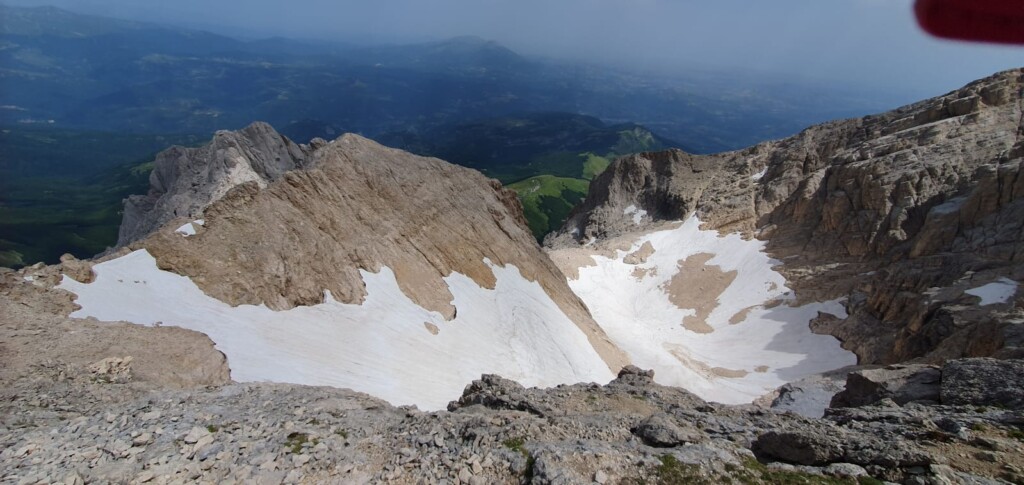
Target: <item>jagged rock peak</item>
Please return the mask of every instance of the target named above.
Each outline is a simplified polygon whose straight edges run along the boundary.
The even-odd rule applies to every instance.
[[[861,170],[866,165],[887,168],[867,175],[884,185],[898,183],[901,176],[929,165],[928,156],[950,160],[955,165],[1013,161],[1024,155],[1021,110],[1024,68],[1007,70],[969,84],[956,91],[881,114],[815,125],[787,139],[766,142],[746,149],[711,155],[692,155],[676,150],[637,154],[621,158],[593,181],[588,198],[571,213],[563,228],[544,242],[551,247],[573,246],[597,238],[609,238],[637,230],[627,209],[631,205],[651,216],[644,223],[678,219],[695,212],[713,228],[748,232],[765,225],[761,219],[799,192],[804,196],[816,195],[826,171]],[[958,189],[965,173],[929,173],[931,179]],[[883,250],[892,242],[883,237],[866,241],[869,245],[880,244]],[[896,204],[883,202],[883,207],[866,207],[872,211],[891,208]]]
[[[157,154],[150,178],[150,189],[147,195],[135,195],[126,199],[123,219],[119,234],[118,246],[123,246],[143,238],[171,220],[180,217],[196,219],[213,202],[219,199],[231,188],[246,182],[255,182],[261,187],[280,178],[285,172],[307,167],[312,148],[305,145],[298,145],[276,132],[269,124],[257,122],[239,131],[218,131],[209,144],[195,148],[176,146]]]

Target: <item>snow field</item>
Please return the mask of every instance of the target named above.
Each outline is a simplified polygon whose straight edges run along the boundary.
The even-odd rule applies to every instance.
[[[847,315],[838,300],[793,307],[788,304],[794,297],[782,275],[772,269],[778,263],[763,253],[764,243],[756,240],[745,241],[737,234],[720,237],[717,232],[699,230],[700,221],[693,216],[677,228],[650,233],[636,241],[628,251],[618,251],[616,258],[594,256],[597,265],[579,268],[579,279],[569,281],[571,287],[586,303],[597,321],[617,345],[625,351],[636,366],[655,369],[655,380],[663,384],[684,387],[705,399],[730,404],[747,403],[786,383],[812,374],[855,364],[855,355],[842,349],[835,337],[811,334],[808,323],[822,311],[843,319]],[[678,271],[680,260],[702,253],[715,254],[705,266],[719,266],[723,272],[737,271],[737,276],[717,300],[718,304],[705,321],[714,331],[702,334],[685,329],[681,324],[684,318],[696,314],[696,310],[679,308],[669,300],[665,287]],[[639,249],[645,242],[650,242],[656,251],[643,264],[631,265],[622,262],[626,255]],[[700,275],[693,275],[693,284],[699,284]],[[743,317],[736,325],[729,321]]]
[[[444,279],[453,293],[458,315],[452,322],[415,304],[400,291],[392,271],[385,267],[378,273],[362,272],[368,295],[362,305],[343,304],[327,296],[325,303],[278,312],[261,305],[230,306],[203,293],[189,278],[158,269],[152,256],[143,249],[95,266],[96,281],[86,285],[66,277],[60,287],[76,294],[81,309],[71,316],[149,325],[174,325],[205,333],[227,357],[234,381],[266,381],[348,388],[377,396],[397,405],[414,404],[429,410],[441,409],[460,396],[465,386],[484,373],[495,373],[529,386],[552,386],[564,383],[609,381],[614,377],[583,334],[538,284],[524,279],[516,268],[491,266],[497,279],[495,290],[483,289],[467,276],[455,273]],[[436,336],[430,332],[428,323],[440,330]]]

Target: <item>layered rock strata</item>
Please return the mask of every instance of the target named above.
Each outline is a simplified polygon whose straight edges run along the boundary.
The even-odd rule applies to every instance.
[[[844,300],[849,319],[824,316],[813,323],[815,331],[834,335],[865,364],[888,364],[914,359],[930,362],[961,356],[1021,356],[1024,313],[1017,288],[1024,277],[1024,133],[1022,101],[1024,70],[1014,69],[974,82],[957,91],[882,114],[818,125],[785,140],[768,142],[740,151],[703,156],[674,151],[640,154],[620,159],[594,181],[587,199],[570,216],[563,229],[546,240],[547,247],[563,249],[651,231],[661,222],[699,217],[703,228],[761,239],[801,301]]]

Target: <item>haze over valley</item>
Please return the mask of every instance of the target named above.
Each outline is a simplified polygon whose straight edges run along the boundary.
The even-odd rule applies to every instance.
[[[53,261],[66,252],[85,258],[114,244],[121,197],[146,188],[145,166],[156,152],[175,143],[196,144],[219,129],[237,129],[257,120],[266,121],[299,143],[352,131],[419,154],[436,156],[477,169],[515,187],[545,187],[524,196],[531,226],[538,239],[557,227],[584,190],[595,169],[628,152],[675,146],[694,153],[719,152],[789,135],[814,123],[877,112],[917,98],[921,88],[892,80],[890,86],[817,78],[797,72],[758,71],[744,65],[712,66],[683,59],[639,67],[564,52],[567,59],[523,55],[487,38],[458,35],[474,32],[474,9],[465,9],[463,27],[453,27],[449,38],[411,43],[413,29],[396,29],[389,39],[383,30],[358,42],[332,40],[295,40],[273,35],[292,34],[308,39],[310,31],[264,29],[268,33],[241,40],[215,32],[238,30],[230,20],[199,30],[160,23],[172,19],[190,25],[179,16],[136,16],[143,22],[94,15],[98,12],[131,18],[136,9],[126,4],[75,3],[63,11],[50,7],[0,7],[2,50],[0,176],[0,261],[13,265]],[[617,132],[649,131],[628,146],[619,144]],[[1007,56],[996,49],[979,58],[998,65]],[[623,35],[610,32],[595,35],[595,47]],[[574,180],[525,180],[537,176],[567,177]],[[64,189],[58,198],[47,188],[57,184]],[[934,95],[955,85],[924,89]],[[605,130],[604,139],[595,138],[594,130]],[[254,4],[252,22],[263,7]],[[695,46],[679,46],[680,52],[690,52]],[[509,40],[524,45],[522,35]],[[598,8],[595,19],[608,13]]]

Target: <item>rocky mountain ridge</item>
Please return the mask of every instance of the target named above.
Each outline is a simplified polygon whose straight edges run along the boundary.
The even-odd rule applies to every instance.
[[[1020,264],[1022,69],[977,82],[957,92],[879,116],[812,127],[796,137],[718,156],[695,156],[676,151],[627,156],[602,175],[565,230],[548,241],[566,274],[532,241],[511,194],[474,171],[385,148],[355,135],[297,146],[258,124],[196,150],[173,150],[162,155],[149,197],[128,202],[137,210],[125,215],[132,243],[100,259],[0,271],[0,481],[19,483],[589,483],[1019,483],[1024,481],[1024,391],[1020,386]],[[713,404],[682,388],[657,384],[658,373],[635,367],[568,282],[600,283],[592,268],[629,270],[627,281],[673,304],[655,311],[667,336],[722,338],[714,349],[741,348],[734,336],[769,328],[766,345],[735,356],[736,367],[708,366],[699,349],[661,340],[670,362],[725,388],[741,381],[757,386],[806,373],[807,361],[830,362],[807,350],[806,323],[837,336],[867,364],[921,359],[922,363],[854,370],[821,420],[783,411],[802,398],[799,382],[779,390],[775,404]],[[443,411],[426,412],[346,389],[253,382],[266,380],[252,367],[306,377],[312,367],[379,383],[380,394],[396,387],[439,386],[438,376],[475,359],[499,366],[514,358],[524,359],[517,371],[621,369],[614,380],[531,389],[487,371]],[[586,343],[596,358],[573,360]],[[651,310],[646,300],[636,299],[627,310]],[[553,348],[561,361],[528,352]],[[769,299],[746,308],[746,293]],[[411,334],[397,346],[374,345]]]
[[[345,135],[330,143],[317,138],[308,145],[297,145],[276,133],[269,125],[257,123],[239,132],[218,132],[211,144],[197,149],[172,148],[157,157],[149,196],[127,200],[123,226],[127,241],[148,238],[129,247],[148,249],[161,267],[190,277],[208,294],[232,305],[261,303],[278,310],[324,302],[324,289],[339,302],[357,304],[365,298],[365,288],[358,270],[377,272],[385,266],[393,270],[403,292],[419,305],[452,320],[456,313],[451,294],[440,278],[455,272],[468,276],[485,288],[493,288],[495,280],[485,261],[501,266],[514,265],[527,279],[537,281],[590,336],[610,362],[625,363],[600,337],[601,333],[555,267],[543,255],[528,233],[516,195],[472,170],[384,147],[357,135]],[[199,218],[205,222],[196,235],[184,238],[173,230],[177,223]]]
[[[844,297],[849,319],[821,318],[812,324],[816,331],[836,336],[866,364],[886,364],[916,359],[932,362],[963,356],[1021,357],[1024,311],[1014,290],[1024,277],[1024,141],[1024,69],[1014,69],[974,82],[955,92],[878,115],[817,125],[789,139],[764,143],[741,151],[702,156],[673,151],[640,154],[619,160],[593,182],[588,198],[575,210],[562,230],[545,241],[549,248],[573,248],[591,241],[607,241],[654,229],[658,222],[698,217],[704,228],[727,233],[735,231],[763,241],[801,300],[816,301]],[[1011,294],[993,302],[971,293],[997,290],[1003,284]],[[638,209],[649,216],[640,222],[633,219]]]
[[[220,131],[215,134],[211,143],[197,148],[173,147],[158,154],[150,178],[150,190],[148,194],[131,196],[125,201],[124,214],[119,235],[118,246],[123,246],[143,238],[177,217],[197,219],[209,205],[223,197],[231,188],[246,182],[254,182],[260,187],[265,187],[292,170],[307,168],[312,161],[308,160],[313,148],[307,145],[297,145],[279,134],[267,123],[255,123],[237,132]]]

